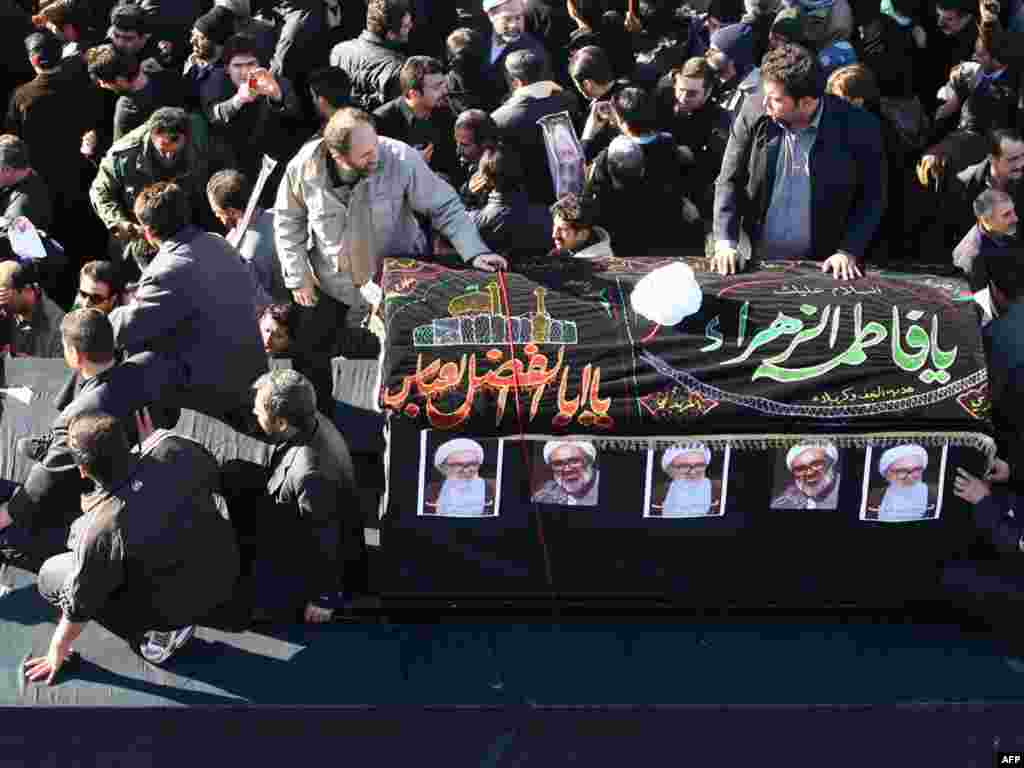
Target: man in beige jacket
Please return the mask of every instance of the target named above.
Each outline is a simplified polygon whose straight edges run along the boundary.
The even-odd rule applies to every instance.
[[[322,304],[317,328],[340,327],[349,307],[360,304],[360,288],[373,281],[382,259],[391,256],[423,256],[429,253],[428,240],[415,215],[428,216],[434,229],[450,241],[463,260],[486,272],[508,268],[503,257],[489,252],[455,190],[431,171],[417,150],[399,141],[377,136],[370,115],[353,107],[336,111],[324,129],[324,138],[307,143],[288,164],[277,194],[274,226],[276,246],[286,284],[298,304],[309,307]]]

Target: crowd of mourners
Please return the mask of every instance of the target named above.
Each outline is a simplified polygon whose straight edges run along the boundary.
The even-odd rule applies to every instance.
[[[154,664],[165,663],[200,625],[242,629],[254,621],[330,621],[353,597],[345,564],[360,530],[357,474],[333,406],[331,358],[377,355],[380,268],[384,257],[409,255],[492,272],[565,259],[669,254],[700,257],[711,271],[732,275],[754,261],[811,260],[837,281],[858,279],[871,264],[928,264],[963,272],[977,296],[1002,455],[982,479],[958,469],[954,492],[976,506],[975,519],[1001,554],[1024,551],[1021,526],[1013,517],[1022,416],[1008,404],[1024,385],[1024,252],[1018,242],[1016,206],[1024,170],[1024,3],[963,0],[310,0],[0,0],[0,84],[7,106],[0,143],[0,343],[9,355],[63,358],[71,372],[49,433],[22,437],[16,449],[33,463],[26,482],[0,488],[0,558],[39,572],[39,590],[62,614],[48,652],[25,665],[30,680],[53,680],[86,623],[96,619]],[[204,447],[171,431],[183,407],[199,411],[269,444],[267,462],[217,461]],[[977,572],[952,578],[970,593],[1024,594],[1024,581]]]

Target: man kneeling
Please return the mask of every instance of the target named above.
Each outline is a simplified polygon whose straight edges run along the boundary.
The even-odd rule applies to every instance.
[[[275,445],[268,467],[237,459],[224,464],[222,482],[232,522],[239,536],[243,557],[251,566],[253,619],[257,621],[289,620],[301,614],[308,623],[331,620],[341,585],[343,527],[346,518],[357,513],[353,467],[347,444],[332,422],[317,410],[316,394],[310,381],[295,370],[275,370],[257,379],[254,412],[263,431]]]
[[[82,497],[83,514],[72,525],[68,542],[70,551],[47,559],[40,570],[37,584],[44,598],[63,612],[46,656],[27,660],[24,671],[31,681],[51,680],[70,654],[72,644],[93,618],[130,643],[151,663],[162,664],[191,637],[195,624],[207,623],[232,596],[239,574],[239,553],[231,526],[221,512],[222,500],[215,496],[219,473],[216,461],[199,443],[165,430],[153,431],[145,411],[139,422],[141,445],[138,455],[131,452],[122,422],[107,413],[93,411],[76,416],[69,426],[69,445],[80,474],[96,483],[96,492]]]

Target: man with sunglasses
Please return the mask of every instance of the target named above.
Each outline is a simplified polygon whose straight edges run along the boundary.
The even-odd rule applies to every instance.
[[[836,467],[839,457],[838,449],[831,443],[826,442],[819,444],[804,443],[793,446],[786,454],[786,465],[792,476],[792,481],[787,484],[782,494],[774,499],[771,504],[771,509],[820,509],[835,510],[838,506],[838,498],[841,476]]]
[[[889,522],[902,522],[925,519],[934,516],[937,506],[937,486],[924,482],[924,473],[928,465],[928,455],[926,450],[918,444],[904,444],[889,449],[882,453],[878,465],[879,474],[889,483],[886,488],[873,490],[869,495],[866,513],[867,519]]]

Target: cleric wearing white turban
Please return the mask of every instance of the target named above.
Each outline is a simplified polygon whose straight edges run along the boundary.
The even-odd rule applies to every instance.
[[[543,456],[545,463],[551,470],[552,478],[533,494],[531,500],[538,503],[557,504],[572,506],[595,506],[598,502],[599,480],[599,472],[596,467],[597,451],[593,443],[586,441],[551,440],[544,443]]]
[[[432,483],[427,490],[425,505],[425,513],[462,517],[476,517],[494,513],[494,492],[493,483],[479,476],[479,470],[485,459],[484,449],[478,442],[465,438],[458,438],[446,442],[439,446],[434,455],[434,467],[446,478],[440,483]]]
[[[869,500],[869,511],[878,513],[871,518],[882,521],[895,522],[919,520],[928,516],[929,509],[934,509],[935,494],[924,481],[923,476],[929,461],[927,451],[919,444],[904,444],[889,449],[882,453],[878,465],[879,472],[886,480],[888,485],[878,504]]]
[[[712,503],[712,481],[706,475],[707,469],[711,461],[711,451],[702,443],[697,442],[685,445],[675,446],[665,451],[661,459],[661,468],[672,479],[661,509],[661,517],[697,517],[709,514]]]
[[[786,465],[792,477],[781,495],[775,498],[770,506],[774,509],[836,509],[838,505],[838,495],[841,477],[836,467],[839,456],[838,450],[830,441],[820,443],[801,443],[790,448],[786,455]]]

